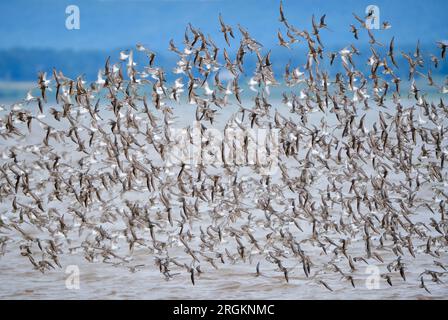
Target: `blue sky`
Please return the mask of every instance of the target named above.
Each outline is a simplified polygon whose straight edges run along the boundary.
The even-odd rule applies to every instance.
[[[0,50],[15,47],[33,48],[72,49],[102,49],[128,47],[140,42],[154,49],[162,50],[166,49],[170,38],[181,40],[187,23],[191,23],[221,42],[223,37],[219,34],[218,14],[222,12],[225,22],[234,26],[239,23],[248,29],[253,36],[263,44],[268,46],[277,42],[276,31],[282,26],[278,20],[278,0],[114,0],[15,0],[0,2]],[[398,44],[410,44],[420,39],[422,43],[433,43],[438,40],[448,39],[448,20],[446,16],[448,9],[448,1],[442,0],[408,1],[386,0],[284,0],[284,7],[287,18],[299,28],[310,28],[310,16],[327,14],[327,22],[332,31],[327,32],[326,42],[330,45],[354,40],[348,30],[349,24],[355,22],[352,16],[352,11],[362,15],[367,5],[374,4],[380,7],[382,21],[387,20],[392,24],[392,29],[380,32],[387,33],[387,39],[394,35]],[[69,31],[65,27],[65,7],[71,4],[79,5],[81,13],[81,29]]]
[[[237,27],[238,23],[248,30],[252,36],[264,46],[264,50],[272,50],[272,59],[281,62],[275,64],[279,71],[287,60],[293,59],[297,63],[303,63],[303,56],[296,50],[292,51],[278,46],[277,29],[285,33],[285,28],[279,21],[279,0],[20,0],[6,1],[0,0],[0,81],[34,81],[37,73],[42,70],[50,72],[54,66],[72,77],[82,74],[91,79],[95,78],[98,69],[102,67],[107,56],[117,59],[119,50],[133,48],[138,42],[157,53],[157,64],[166,68],[172,68],[175,64],[176,55],[167,50],[170,38],[180,47],[186,26],[190,23],[212,37],[219,47],[226,46],[220,30],[218,17],[221,12],[225,22],[234,28],[236,38],[240,37]],[[407,1],[387,0],[283,0],[286,18],[299,29],[311,30],[311,15],[315,15],[317,21],[324,13],[330,30],[322,30],[320,34],[327,51],[337,51],[353,43],[365,54],[369,54],[367,32],[360,32],[360,40],[356,41],[349,31],[350,24],[359,25],[351,13],[364,17],[366,6],[373,4],[380,8],[380,20],[391,22],[392,28],[388,30],[374,30],[375,38],[386,45],[394,35],[396,51],[412,52],[420,39],[423,54],[438,54],[439,50],[435,45],[435,41],[448,40],[448,0]],[[66,7],[74,4],[80,8],[81,30],[67,30],[65,24],[67,16]],[[231,47],[226,50],[234,55],[240,40],[235,39]],[[295,47],[302,51],[307,49],[306,44],[302,43]],[[436,71],[443,74],[448,73],[445,68]]]

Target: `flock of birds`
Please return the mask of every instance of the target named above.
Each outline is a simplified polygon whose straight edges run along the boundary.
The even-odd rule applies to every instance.
[[[439,42],[440,56],[423,57],[418,43],[414,53],[395,52],[393,37],[388,47],[378,42],[363,18],[356,16],[350,29],[356,42],[363,31],[370,37],[369,73],[362,73],[353,61],[360,51],[353,44],[337,52],[325,52],[320,34],[327,28],[324,15],[317,23],[313,15],[311,31],[300,30],[287,20],[280,3],[281,30],[277,34],[279,45],[290,49],[302,45],[308,49],[304,66],[287,63],[282,80],[275,77],[270,56],[245,28],[238,25],[240,40],[234,57],[229,52],[236,44],[236,31],[219,16],[220,26],[226,45],[222,50],[203,32],[189,24],[186,30],[182,48],[171,41],[168,48],[179,57],[173,72],[179,78],[169,85],[164,70],[156,65],[156,54],[138,43],[136,51],[147,56],[148,64],[139,70],[132,50],[121,52],[117,64],[107,60],[96,81],[88,84],[80,77],[72,80],[55,69],[50,80],[45,73],[39,73],[37,87],[20,102],[2,107],[0,123],[1,150],[0,183],[0,257],[14,248],[37,270],[44,272],[63,267],[64,255],[80,254],[89,262],[101,261],[136,272],[155,265],[166,280],[188,276],[194,286],[204,272],[219,272],[220,266],[242,263],[253,264],[252,278],[272,275],[272,281],[311,281],[332,292],[335,284],[327,280],[328,275],[337,275],[345,285],[356,287],[364,282],[363,270],[370,265],[378,266],[383,285],[396,286],[407,281],[416,259],[423,259],[425,268],[416,278],[420,287],[430,293],[431,286],[442,285],[448,269],[447,174],[445,161],[447,157],[446,120],[448,108],[442,97],[448,92],[447,84],[437,84],[429,70],[445,63],[447,43]],[[176,127],[176,113],[192,113],[201,129],[200,145],[207,151],[207,128],[212,128],[226,109],[234,111],[223,125],[229,127],[278,130],[277,173],[266,175],[263,163],[237,164],[227,159],[218,167],[202,163],[167,166],[166,157],[176,142],[171,129]],[[251,100],[244,98],[240,78],[245,77],[244,60],[248,54],[257,58],[256,66],[245,90],[254,94]],[[399,54],[408,61],[410,90],[401,85],[396,59]],[[424,79],[442,98],[430,99],[417,85],[417,78]],[[270,102],[270,87],[287,87],[281,101]],[[320,67],[325,62],[343,67],[334,77]],[[224,139],[216,156],[235,146],[235,142]],[[138,252],[146,258],[146,263],[135,264],[133,256]],[[247,135],[239,146],[244,154],[251,136]],[[225,73],[232,75],[226,84],[221,75]],[[192,141],[191,125],[185,132]],[[270,149],[262,141],[257,148]],[[391,27],[383,22],[383,30]]]

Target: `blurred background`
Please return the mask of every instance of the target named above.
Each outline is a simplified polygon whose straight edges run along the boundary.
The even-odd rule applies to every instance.
[[[0,1],[0,98],[11,98],[21,95],[35,80],[39,71],[51,72],[53,66],[71,78],[82,74],[86,80],[96,80],[98,69],[102,68],[108,55],[117,62],[120,50],[131,49],[139,42],[157,54],[156,64],[169,70],[174,67],[177,56],[168,50],[169,40],[174,39],[176,45],[181,47],[185,29],[188,23],[210,35],[219,46],[225,45],[218,18],[220,12],[226,23],[234,27],[236,37],[228,51],[233,56],[238,48],[240,34],[236,25],[241,24],[266,50],[272,50],[272,58],[277,76],[281,75],[287,60],[297,61],[296,65],[305,64],[306,44],[302,43],[289,50],[278,45],[277,30],[285,34],[284,26],[279,21],[279,0],[69,0],[15,0],[13,1]],[[393,26],[387,30],[373,30],[378,40],[384,44],[386,50],[390,40],[394,35],[397,55],[401,51],[413,53],[418,39],[425,55],[433,54],[440,55],[440,51],[436,46],[436,41],[448,39],[448,2],[443,0],[408,1],[390,0],[333,0],[284,0],[283,4],[286,17],[298,29],[311,29],[311,16],[315,14],[317,22],[324,13],[329,29],[320,32],[326,51],[338,51],[352,43],[364,54],[362,62],[366,61],[370,54],[367,34],[360,31],[360,40],[355,40],[350,30],[350,24],[359,25],[351,13],[364,17],[366,7],[372,3],[380,8],[380,23],[387,21]],[[66,28],[66,7],[74,4],[80,9],[80,30],[70,30]],[[443,68],[433,70],[433,74],[441,76],[448,74],[446,63]],[[136,58],[138,63],[147,63],[145,55]],[[398,59],[404,68],[407,73],[406,60]]]

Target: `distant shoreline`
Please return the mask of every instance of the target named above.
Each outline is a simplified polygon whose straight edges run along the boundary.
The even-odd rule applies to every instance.
[[[33,89],[37,83],[29,81],[0,81],[0,100],[1,102],[20,99],[21,97],[23,98],[29,90]]]

